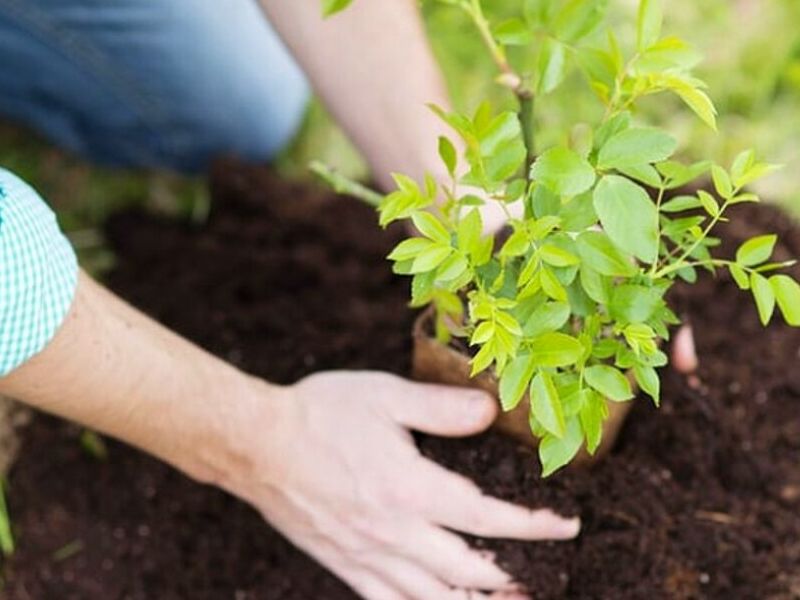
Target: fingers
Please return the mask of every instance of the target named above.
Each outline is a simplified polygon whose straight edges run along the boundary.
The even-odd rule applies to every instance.
[[[383,555],[368,558],[368,564],[371,569],[403,594],[407,598],[415,600],[476,600],[490,598],[486,594],[473,590],[453,587],[447,584],[420,566],[411,561],[402,558]]]
[[[426,461],[422,471],[424,475],[420,482],[430,492],[422,497],[426,505],[419,508],[436,523],[455,530],[482,537],[528,540],[566,540],[576,537],[580,529],[580,522],[578,518],[569,519],[561,517],[549,510],[532,510],[486,496],[468,479],[452,473],[432,462]]]
[[[684,323],[679,329],[673,340],[672,355],[672,362],[675,369],[680,372],[685,374],[689,374],[695,371],[698,366],[698,360],[696,352],[692,326]]]
[[[408,600],[408,597],[397,590],[388,584],[383,582],[380,577],[364,569],[339,573],[339,575],[357,594],[366,600]]]
[[[403,381],[401,393],[387,395],[386,409],[395,421],[407,428],[435,435],[459,437],[476,434],[484,430],[493,422],[498,410],[497,402],[483,391],[438,385],[417,383],[399,380]]]
[[[518,589],[509,575],[503,571],[489,558],[470,548],[463,539],[438,527],[426,524],[405,526],[403,537],[408,541],[398,552],[408,559],[425,567],[441,580],[457,588],[512,592]]]

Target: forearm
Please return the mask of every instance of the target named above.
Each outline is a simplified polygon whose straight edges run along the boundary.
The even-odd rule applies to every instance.
[[[429,47],[416,3],[411,0],[357,0],[349,9],[329,19],[323,21],[318,0],[261,0],[266,12],[310,78],[316,91],[368,160],[378,182],[385,187],[391,187],[390,173],[398,171],[420,179],[426,170],[438,176],[437,137],[447,129],[427,107],[428,102],[448,108],[448,99],[443,79]]]
[[[0,392],[48,412],[76,421],[137,446],[167,461],[199,480],[224,484],[229,472],[247,469],[248,449],[236,447],[236,440],[243,438],[236,429],[253,421],[253,413],[263,414],[269,395],[264,396],[265,384],[258,382],[172,333],[123,302],[82,273],[70,313],[53,340],[44,350],[0,381]]]

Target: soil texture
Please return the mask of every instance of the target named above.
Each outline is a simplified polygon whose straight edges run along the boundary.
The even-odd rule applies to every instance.
[[[640,397],[612,454],[592,471],[565,471],[542,483],[532,452],[493,432],[461,441],[417,437],[423,453],[474,479],[485,491],[532,507],[547,506],[583,517],[583,534],[573,543],[548,543],[472,540],[496,552],[500,563],[540,599],[617,599],[704,598],[789,600],[800,595],[800,332],[778,322],[762,331],[751,299],[724,274],[704,277],[692,288],[678,286],[672,295],[677,310],[694,325],[702,364],[695,382],[666,369],[663,374],[663,405],[659,410]],[[408,374],[412,312],[406,307],[408,281],[393,276],[384,256],[403,235],[402,229],[379,230],[372,209],[310,187],[279,181],[269,170],[225,163],[212,175],[213,206],[207,223],[197,227],[138,212],[122,213],[111,220],[106,231],[119,260],[107,281],[115,291],[157,319],[237,366],[276,382],[290,383],[321,368],[379,369]],[[15,600],[126,599],[338,600],[356,598],[346,586],[288,543],[251,509],[220,491],[196,484],[170,468],[124,445],[108,441],[108,458],[99,461],[80,446],[78,427],[38,415],[22,435],[22,451],[10,474],[8,496],[19,550],[3,566],[5,585],[2,597]],[[800,256],[800,232],[776,208],[745,206],[726,227],[730,240],[720,252],[731,256],[744,237],[766,232],[782,234],[777,257]]]

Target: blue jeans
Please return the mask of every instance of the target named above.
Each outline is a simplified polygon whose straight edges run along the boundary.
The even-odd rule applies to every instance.
[[[268,23],[256,0],[0,0],[0,118],[24,123],[60,145],[104,163],[143,167],[161,166],[187,171],[202,170],[213,156],[228,154],[252,160],[267,160],[290,140],[302,119],[309,92],[304,77]]]

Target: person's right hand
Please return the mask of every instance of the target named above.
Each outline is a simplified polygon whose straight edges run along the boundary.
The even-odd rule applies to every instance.
[[[274,402],[266,401],[275,388],[264,388],[264,413],[253,415],[248,431],[253,456],[249,474],[229,482],[232,491],[255,505],[272,525],[346,582],[367,600],[438,600],[527,597],[493,561],[491,556],[471,549],[453,530],[479,536],[527,540],[564,540],[577,536],[579,520],[562,518],[547,510],[529,510],[484,495],[474,483],[421,456],[414,444],[409,429],[445,436],[464,436],[481,432],[491,423],[497,411],[496,402],[483,392],[409,382],[396,376],[375,372],[330,372],[313,375],[281,391]]]

